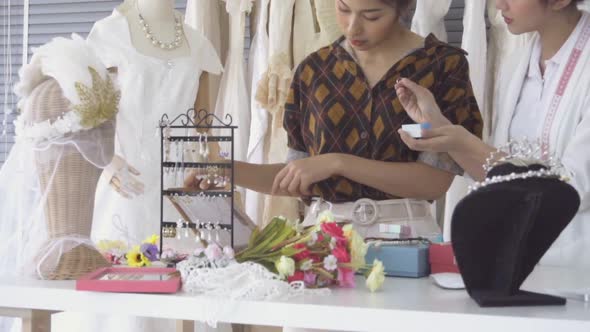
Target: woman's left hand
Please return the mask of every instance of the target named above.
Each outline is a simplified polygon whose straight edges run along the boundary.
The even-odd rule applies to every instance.
[[[471,135],[463,126],[457,125],[447,125],[436,128],[422,131],[422,138],[416,139],[411,136],[406,132],[400,129],[398,132],[401,138],[409,148],[415,151],[438,152],[451,152],[460,150],[462,145],[468,140],[468,136]]]
[[[273,183],[272,194],[283,193],[287,193],[292,196],[312,196],[311,187],[313,184],[329,178],[335,174],[339,160],[339,154],[324,154],[293,161],[287,164],[276,176]]]

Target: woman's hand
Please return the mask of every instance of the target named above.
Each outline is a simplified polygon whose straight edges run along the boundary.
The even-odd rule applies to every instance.
[[[293,161],[286,165],[275,177],[272,188],[272,194],[287,194],[293,196],[312,196],[311,186],[316,183],[331,177],[336,174],[340,160],[339,154],[325,154]]]
[[[401,104],[412,120],[413,120],[417,123],[430,123],[434,128],[451,124],[450,121],[443,116],[431,92],[427,89],[415,83],[408,79],[404,78],[396,83],[395,87],[397,96]]]
[[[451,152],[460,150],[464,144],[466,144],[473,135],[460,125],[446,125],[438,128],[423,130],[421,139],[415,139],[406,132],[400,129],[398,132],[401,138],[409,148],[416,151],[439,152]]]

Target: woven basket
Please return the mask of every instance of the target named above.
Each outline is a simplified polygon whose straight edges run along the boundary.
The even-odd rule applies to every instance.
[[[48,232],[48,244],[57,239],[70,236],[83,237],[89,239],[92,227],[92,221],[96,186],[102,170],[91,164],[71,145],[64,146],[52,146],[46,151],[35,152],[35,160],[42,192],[47,192],[47,199],[44,208]],[[62,253],[57,264],[45,264],[40,266],[40,271],[43,278],[55,280],[75,279],[98,268],[110,265],[96,249],[84,244],[80,244]],[[38,86],[33,92],[26,105],[25,114],[35,122],[40,122],[49,119],[53,121],[64,112],[68,112],[69,101],[63,97],[60,87],[55,80],[49,79]],[[114,133],[104,133],[110,141],[106,142],[112,146],[114,141]],[[113,130],[100,127],[92,130]],[[51,159],[53,155],[60,155],[58,159]],[[38,258],[42,257],[46,253],[40,252]]]

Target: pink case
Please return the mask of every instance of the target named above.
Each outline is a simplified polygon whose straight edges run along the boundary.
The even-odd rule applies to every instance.
[[[99,269],[84,276],[76,281],[76,290],[110,292],[141,293],[175,293],[180,289],[181,283],[180,276],[168,276],[178,271],[174,268],[136,268],[108,267]]]

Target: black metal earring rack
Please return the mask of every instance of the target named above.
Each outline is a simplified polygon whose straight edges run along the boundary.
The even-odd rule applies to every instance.
[[[174,227],[177,222],[164,219],[164,200],[165,196],[218,197],[229,197],[231,204],[230,221],[220,221],[221,230],[229,231],[230,235],[231,246],[234,247],[234,191],[235,187],[234,178],[234,143],[236,126],[231,125],[233,121],[231,115],[226,114],[225,121],[220,119],[215,115],[203,109],[199,110],[190,109],[185,113],[177,116],[171,120],[167,114],[162,115],[159,125],[161,144],[160,184],[161,188],[160,203],[160,251],[162,251],[164,236],[163,232],[165,228]],[[165,169],[175,167],[180,161],[166,161],[165,156],[165,145],[174,142],[201,142],[201,137],[199,133],[208,133],[207,144],[211,142],[229,142],[231,147],[230,158],[227,162],[182,162],[182,168],[203,168],[215,166],[224,169],[230,169],[230,191],[211,191],[205,190],[199,191],[180,189],[166,190],[164,179]],[[196,223],[189,221],[181,227],[187,227],[197,232],[201,231]],[[169,128],[172,133],[182,130],[191,134],[183,135],[171,135],[167,138],[165,131]],[[220,135],[210,135],[212,130],[216,131]]]

